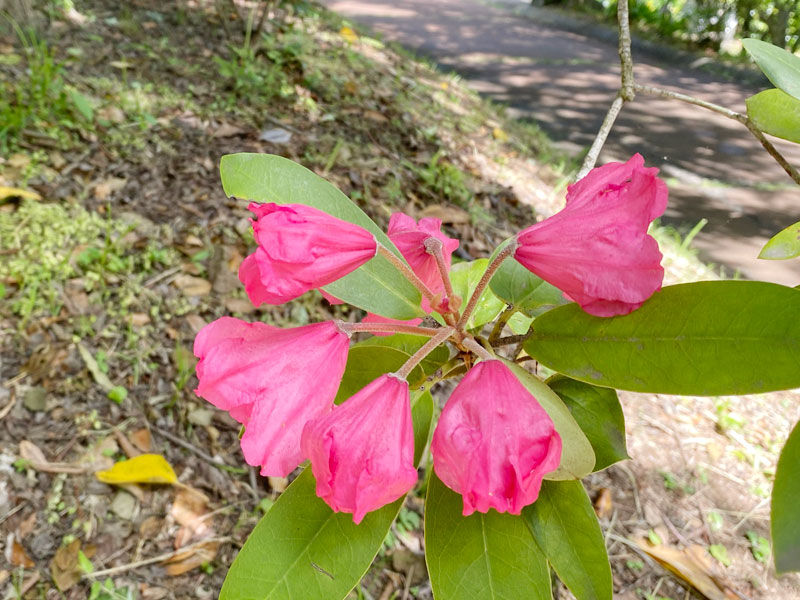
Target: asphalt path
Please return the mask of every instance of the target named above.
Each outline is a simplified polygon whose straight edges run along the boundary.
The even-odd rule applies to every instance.
[[[508,106],[514,117],[535,120],[561,147],[577,152],[590,145],[619,87],[619,70],[615,32],[608,27],[546,9],[532,7],[524,0],[323,0],[326,6],[382,35],[385,40],[397,42],[433,60],[444,69],[458,72],[474,90]],[[663,221],[688,228],[704,218],[709,221],[694,243],[704,260],[723,265],[745,277],[792,285],[800,285],[800,261],[765,261],[756,259],[761,247],[773,234],[800,219],[800,190],[742,125],[710,111],[680,102],[641,95],[624,107],[599,161],[624,160],[637,151],[645,157],[647,164],[660,167],[670,186],[670,204]],[[634,45],[635,78],[638,83],[673,89],[744,113],[746,97],[764,89],[756,77],[715,74],[697,65],[697,57],[654,44]],[[800,146],[776,140],[776,144],[793,165],[800,167]]]

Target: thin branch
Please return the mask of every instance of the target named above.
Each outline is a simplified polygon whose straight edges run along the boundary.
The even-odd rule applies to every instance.
[[[752,123],[746,114],[740,113],[719,105],[684,94],[652,86],[634,84],[635,90],[646,94],[680,101],[707,109],[739,122],[745,126],[792,179],[796,183],[800,186],[800,172],[790,164],[767,138],[761,130]]]
[[[456,329],[463,331],[466,323],[474,310],[482,294],[492,277],[503,261],[514,253],[519,246],[519,242],[514,237],[503,250],[499,252],[492,262],[488,266],[472,294],[464,311],[456,323]]]
[[[505,325],[517,309],[513,304],[509,304],[499,316],[489,336],[488,341],[492,343],[499,338]]]
[[[223,470],[237,474],[241,474],[245,472],[243,468],[233,467],[217,461],[210,455],[186,441],[166,430],[151,424],[150,427],[163,437],[176,444],[193,453],[213,466]]]
[[[439,329],[439,333],[426,342],[419,350],[412,355],[409,359],[395,374],[398,378],[406,379],[413,369],[431,352],[438,346],[449,338],[451,334],[455,331],[452,327],[444,327]]]
[[[575,179],[577,181],[581,179],[593,169],[605,142],[625,101],[620,94],[616,96],[596,136],[590,149],[585,158],[581,168]]]
[[[501,347],[518,343],[524,342],[532,335],[532,331],[528,332],[528,333],[520,335],[515,335],[503,337],[490,342],[493,348]]]
[[[214,543],[218,544],[230,542],[231,537],[217,537],[215,538],[210,538],[182,547],[170,552],[146,559],[111,568],[84,574],[82,578],[93,579],[114,575],[141,567],[171,559],[195,548]]]
[[[593,169],[605,142],[625,102],[635,100],[635,89],[632,58],[628,0],[619,0],[617,6],[618,28],[619,32],[618,41],[618,51],[621,68],[621,87],[608,112],[576,177],[576,181],[581,179]]]

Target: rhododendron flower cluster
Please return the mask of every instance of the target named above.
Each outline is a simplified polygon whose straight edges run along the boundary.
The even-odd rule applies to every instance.
[[[421,313],[438,313],[439,327],[421,327],[421,318],[397,322],[388,315],[369,314],[359,323],[333,321],[286,329],[224,317],[204,327],[195,340],[199,394],[245,426],[241,444],[247,463],[260,466],[263,475],[284,477],[307,459],[316,480],[316,494],[334,510],[350,513],[357,524],[370,512],[403,497],[417,482],[409,374],[436,346],[449,341],[463,358],[466,373],[445,404],[430,444],[434,471],[444,484],[463,496],[463,513],[495,511],[517,514],[538,497],[543,478],[560,466],[563,441],[547,411],[496,353],[491,342],[465,327],[479,299],[502,260],[516,260],[595,316],[610,316],[630,313],[661,287],[663,272],[658,244],[646,233],[651,222],[665,211],[667,189],[638,154],[625,163],[612,163],[592,171],[569,189],[564,210],[518,233],[492,261],[469,299],[455,297],[449,277],[452,255],[460,243],[441,232],[441,221],[425,217],[418,222],[401,212],[391,215],[387,235],[405,261],[364,228],[305,205],[250,204],[257,248],[241,265],[239,275],[253,304],[285,302],[344,277],[381,254],[421,292]],[[336,407],[333,403],[345,372],[351,335],[358,332],[386,335],[409,333],[431,338],[398,371],[381,375]]]

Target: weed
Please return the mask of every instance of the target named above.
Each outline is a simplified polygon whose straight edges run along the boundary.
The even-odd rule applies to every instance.
[[[467,206],[472,196],[470,191],[466,184],[466,174],[452,163],[443,159],[443,151],[439,150],[431,158],[426,166],[422,168],[407,164],[417,175],[425,188],[431,195],[440,197],[450,201],[459,206]]]
[[[17,147],[21,135],[28,130],[47,137],[55,137],[62,145],[68,141],[70,131],[92,119],[93,111],[90,101],[81,93],[67,85],[63,76],[63,64],[57,61],[54,54],[45,41],[39,38],[33,30],[25,31],[15,22],[7,17],[23,48],[27,63],[24,81],[11,81],[4,78],[0,87],[0,152],[6,153]]]

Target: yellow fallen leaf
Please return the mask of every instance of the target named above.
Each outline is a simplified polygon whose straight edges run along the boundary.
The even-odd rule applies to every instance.
[[[0,201],[13,197],[17,197],[25,199],[36,200],[41,200],[41,196],[37,193],[32,191],[13,187],[0,186]]]
[[[358,41],[358,37],[356,33],[349,27],[345,26],[340,29],[340,34],[348,43],[352,44]]]
[[[492,132],[494,139],[495,139],[501,142],[508,142],[509,138],[508,134],[502,129],[498,127],[495,127]]]
[[[113,484],[144,483],[157,483],[172,484],[177,481],[177,477],[173,469],[163,456],[156,454],[144,454],[116,463],[111,469],[104,471],[95,472],[97,479],[104,483]]]

